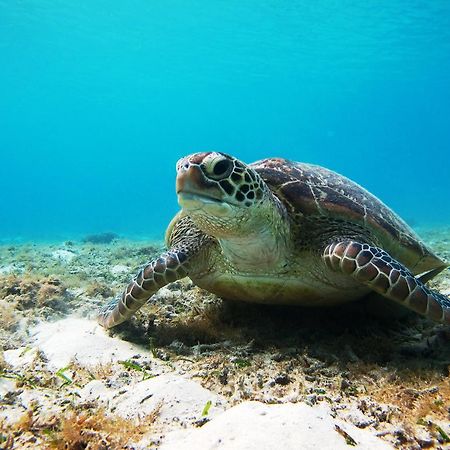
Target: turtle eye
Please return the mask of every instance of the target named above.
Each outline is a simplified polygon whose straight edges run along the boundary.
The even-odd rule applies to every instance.
[[[227,159],[222,158],[211,161],[207,168],[208,172],[208,176],[216,180],[220,180],[226,178],[231,174],[233,167],[233,162]]]

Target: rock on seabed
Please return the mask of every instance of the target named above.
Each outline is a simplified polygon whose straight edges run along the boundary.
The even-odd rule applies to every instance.
[[[383,450],[393,448],[386,443],[366,431],[361,430],[350,424],[332,417],[330,409],[325,405],[309,406],[304,403],[270,405],[253,401],[248,401],[231,408],[202,427],[169,434],[160,450],[198,449],[210,450],[214,449],[227,450],[243,449],[250,450],[266,450],[281,448],[287,450],[293,449],[312,450],[336,450],[353,448],[358,449]]]

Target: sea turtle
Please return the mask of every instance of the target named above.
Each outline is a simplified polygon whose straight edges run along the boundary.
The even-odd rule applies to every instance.
[[[144,267],[131,282],[123,294],[105,304],[98,316],[99,323],[108,329],[126,320],[163,286],[187,276],[197,285],[223,298],[269,304],[332,305],[361,298],[374,291],[436,321],[450,324],[450,298],[429,288],[424,284],[448,265],[432,252],[402,220],[378,199],[356,183],[341,175],[319,166],[277,158],[264,159],[248,165],[233,157],[219,152],[194,153],[177,162],[176,192],[182,210],[173,218],[166,233],[167,251]]]

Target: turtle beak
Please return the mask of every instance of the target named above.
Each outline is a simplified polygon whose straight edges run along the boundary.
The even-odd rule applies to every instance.
[[[223,205],[222,193],[216,183],[209,180],[204,174],[200,166],[201,160],[198,156],[200,154],[195,154],[178,161],[177,166],[176,189],[179,205],[186,211],[193,211],[201,209],[212,209],[216,210],[219,205]]]
[[[207,181],[203,175],[199,165],[190,163],[189,158],[182,158],[177,164],[176,191],[177,195],[184,193],[194,193],[202,190],[201,186]]]

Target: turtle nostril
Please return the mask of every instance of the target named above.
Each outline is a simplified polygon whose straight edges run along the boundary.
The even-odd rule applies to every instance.
[[[179,159],[176,165],[176,168],[177,172],[185,172],[189,169],[190,165],[190,163],[187,158],[181,158],[183,159]]]
[[[190,163],[188,161],[184,161],[179,164],[178,169],[179,170],[184,172],[188,170],[190,166]]]

